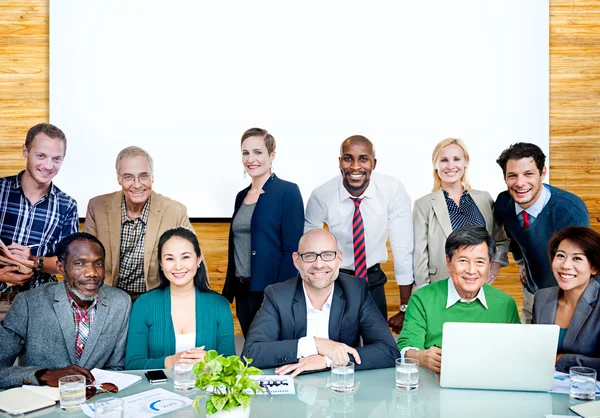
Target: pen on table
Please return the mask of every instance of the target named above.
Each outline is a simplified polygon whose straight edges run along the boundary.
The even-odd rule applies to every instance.
[[[273,400],[273,396],[269,388],[269,384],[261,380],[260,385],[266,389],[267,393],[269,396],[271,401]]]
[[[27,245],[27,247],[31,249],[37,247],[41,246],[43,244],[35,244],[33,245]]]

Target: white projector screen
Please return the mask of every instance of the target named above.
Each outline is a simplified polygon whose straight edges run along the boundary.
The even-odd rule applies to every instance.
[[[432,184],[430,157],[435,144],[446,137],[463,138],[471,152],[470,177],[473,187],[495,195],[506,187],[495,159],[506,146],[517,141],[536,142],[548,155],[549,141],[549,0],[357,1],[307,1],[291,3],[273,0],[227,1],[51,0],[50,9],[50,120],[68,135],[68,153],[55,184],[78,200],[80,216],[84,216],[89,198],[119,189],[113,163],[120,149],[135,144],[149,151],[155,162],[154,190],[186,204],[190,218],[230,218],[236,193],[250,183],[244,179],[239,140],[244,130],[255,126],[268,129],[278,141],[273,171],[281,178],[298,183],[306,204],[312,190],[338,173],[339,144],[350,135],[363,134],[372,140],[377,150],[378,171],[402,179],[413,201],[430,191]]]

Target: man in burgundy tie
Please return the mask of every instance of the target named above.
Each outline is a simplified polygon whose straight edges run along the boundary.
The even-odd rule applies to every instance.
[[[570,226],[589,226],[589,215],[584,202],[578,197],[566,191],[543,183],[547,172],[544,153],[537,145],[529,143],[516,143],[503,151],[497,161],[502,169],[508,190],[499,194],[494,207],[496,222],[503,226],[507,235],[511,240],[510,249],[519,267],[524,296],[522,311],[522,323],[531,323],[534,294],[538,289],[557,286],[548,256],[548,243],[555,232]]]
[[[387,320],[387,308],[384,286],[388,279],[379,265],[387,261],[388,254],[386,244],[388,236],[393,255],[395,278],[400,290],[400,311],[389,319],[389,324],[395,332],[401,331],[414,280],[412,264],[413,236],[411,205],[410,198],[401,182],[397,179],[374,172],[376,165],[375,150],[370,140],[360,135],[354,135],[343,141],[340,149],[339,166],[341,174],[314,190],[307,204],[305,219],[305,232],[312,229],[321,228],[326,222],[330,231],[337,237],[343,256],[341,271],[368,281],[369,291],[383,316]]]
[[[114,287],[103,286],[105,253],[104,247],[95,236],[85,233],[74,233],[63,239],[57,246],[58,268],[60,273],[64,275],[64,282],[50,283],[18,294],[0,327],[0,389],[24,385],[45,385],[57,387],[59,378],[69,375],[84,375],[90,383],[95,379],[90,370],[97,368],[120,370],[124,368],[125,349],[131,300],[127,293]],[[19,365],[13,365],[18,357]]]

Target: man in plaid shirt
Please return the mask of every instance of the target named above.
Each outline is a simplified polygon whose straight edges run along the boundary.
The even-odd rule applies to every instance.
[[[78,215],[76,201],[62,191],[52,183],[52,179],[59,172],[65,156],[67,144],[65,134],[58,128],[46,122],[34,126],[28,131],[23,149],[23,155],[26,159],[26,169],[15,176],[0,178],[0,237],[15,257],[34,261],[34,272],[29,274],[18,274],[16,267],[0,265],[0,321],[4,318],[15,296],[21,291],[40,286],[45,283],[57,281],[55,275],[58,271],[54,254],[57,243],[66,236],[78,231]]]

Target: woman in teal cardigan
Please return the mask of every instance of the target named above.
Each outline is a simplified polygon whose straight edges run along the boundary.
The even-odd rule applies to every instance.
[[[194,233],[183,227],[177,227],[164,232],[158,243],[159,274],[160,284],[158,288],[140,296],[133,306],[130,318],[126,351],[126,369],[153,369],[172,368],[175,362],[180,359],[193,363],[203,360],[206,351],[213,349],[224,355],[235,355],[233,320],[228,300],[210,289],[198,241]]]

